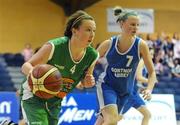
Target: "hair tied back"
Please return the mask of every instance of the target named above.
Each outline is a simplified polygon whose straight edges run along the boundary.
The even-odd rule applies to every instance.
[[[120,12],[121,14],[123,10],[122,7],[118,6],[114,7],[113,11],[114,9],[114,15],[116,16],[120,15]]]

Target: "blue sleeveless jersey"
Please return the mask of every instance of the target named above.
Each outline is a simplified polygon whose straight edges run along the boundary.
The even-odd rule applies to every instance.
[[[125,52],[123,53],[119,52],[117,47],[118,39],[121,37],[117,36],[115,36],[111,38],[112,42],[111,46],[107,52],[106,54],[107,64],[104,74],[103,82],[115,90],[118,94],[122,96],[127,94],[131,94],[134,88],[134,83],[136,72],[137,66],[139,62],[140,58],[139,49],[140,38],[136,37],[133,43],[129,49]]]

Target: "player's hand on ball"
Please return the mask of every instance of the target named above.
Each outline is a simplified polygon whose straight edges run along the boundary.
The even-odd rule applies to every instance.
[[[142,91],[143,96],[144,100],[148,100],[147,101],[151,100],[152,96],[151,98],[151,92],[153,91],[146,89]]]
[[[93,76],[94,75],[87,74],[86,75],[83,81],[82,82],[82,83],[85,88],[89,88],[94,86],[95,84],[95,80]]]
[[[33,94],[37,96],[38,97],[45,99],[49,99],[52,98],[59,93],[59,91],[61,88],[61,84],[63,84],[62,78],[61,74],[57,68],[51,65],[47,64],[39,64],[41,65],[36,65],[30,73],[29,72],[28,79],[28,84]]]

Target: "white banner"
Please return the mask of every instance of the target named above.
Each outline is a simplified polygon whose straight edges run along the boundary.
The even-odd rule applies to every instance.
[[[139,31],[137,32],[142,33],[153,33],[154,31],[154,13],[153,9],[132,9],[130,10],[135,10],[138,14],[140,18],[140,22]],[[116,23],[116,19],[114,15],[113,8],[108,8],[107,11],[107,24],[108,32],[121,32],[121,31],[120,27],[118,23]]]
[[[146,102],[147,106],[150,111],[152,116],[149,125],[177,125],[176,120],[175,109],[174,100],[174,96],[169,94],[163,95],[165,94],[153,94],[152,96],[152,100],[150,102]],[[124,116],[123,120],[119,121],[118,124],[119,125],[140,125],[142,120],[142,116],[138,111],[133,108],[131,108]]]

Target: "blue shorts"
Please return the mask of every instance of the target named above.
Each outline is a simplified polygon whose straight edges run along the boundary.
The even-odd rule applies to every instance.
[[[106,106],[114,104],[115,105],[117,105],[118,109],[118,113],[121,114],[123,114],[127,112],[131,107],[138,108],[143,105],[145,105],[144,101],[143,100],[139,95],[138,93],[133,93],[132,95],[128,94],[126,94],[123,96],[119,96],[120,94],[116,92],[109,86],[104,83],[103,83],[96,85],[97,89],[97,94],[100,108],[102,109],[103,108]]]
[[[121,112],[121,114],[123,114],[127,112],[131,107],[134,107],[136,109],[146,104],[145,103],[144,101],[140,96],[138,92],[135,92],[137,93],[133,93],[132,96],[131,94],[126,104]]]

